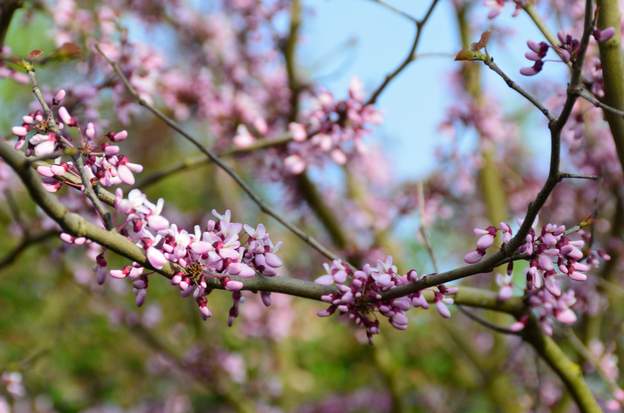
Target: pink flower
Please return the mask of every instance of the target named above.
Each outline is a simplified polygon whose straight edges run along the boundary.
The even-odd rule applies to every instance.
[[[478,250],[473,250],[475,251],[471,251],[464,256],[464,261],[468,264],[474,264],[480,262],[483,257],[485,253]]]
[[[289,127],[289,131],[293,139],[294,140],[298,142],[302,142],[306,140],[307,136],[306,130],[305,130],[304,126],[300,124],[295,122],[291,122],[288,127]]]
[[[478,239],[477,244],[477,249],[481,250],[485,250],[492,246],[494,242],[494,236],[488,233],[488,234],[483,235]]]
[[[451,314],[448,308],[443,301],[442,299],[439,300],[435,302],[436,308],[438,312],[442,317],[447,318],[447,319],[451,317]]]
[[[238,126],[236,134],[233,140],[235,145],[240,148],[248,147],[254,143],[254,137],[250,134],[246,126],[242,125]]]
[[[542,70],[544,64],[544,60],[543,60],[546,56],[549,49],[549,45],[544,42],[539,42],[539,43],[529,40],[527,44],[530,50],[529,52],[525,53],[525,57],[529,60],[535,62],[531,67],[527,67],[521,68],[520,73],[525,76],[532,76],[538,73]]]
[[[128,137],[128,133],[126,130],[122,130],[112,135],[111,140],[115,142],[119,142],[124,140]]]
[[[64,124],[71,127],[72,126],[77,126],[77,124],[76,120],[72,118],[67,109],[63,106],[59,108],[58,113],[59,116]]]
[[[58,90],[54,97],[52,102],[54,106],[58,105],[62,102],[66,95],[66,91],[63,89],[59,89],[61,90]]]
[[[147,257],[149,262],[155,269],[159,270],[163,268],[168,261],[165,257],[162,252],[154,247],[147,248]]]
[[[284,164],[287,170],[291,173],[297,175],[302,173],[306,169],[306,164],[304,160],[300,156],[296,155],[290,155],[284,160]]]
[[[12,133],[17,136],[20,137],[24,137],[27,135],[28,131],[25,126],[14,126],[12,129]]]
[[[237,291],[241,290],[244,286],[242,282],[234,280],[230,280],[226,282],[225,287],[227,290],[232,291]]]
[[[334,279],[332,275],[326,274],[321,276],[320,276],[315,279],[315,283],[322,285],[330,285],[334,283]]]
[[[615,29],[612,27],[608,27],[602,30],[598,29],[594,29],[592,33],[595,38],[598,42],[603,42],[607,41],[613,37],[615,33]]]
[[[487,15],[488,19],[493,19],[497,17],[502,11],[505,3],[504,0],[485,0],[484,2],[485,6],[489,8],[490,10]]]
[[[558,313],[556,317],[559,322],[566,324],[573,324],[577,319],[576,315],[575,314],[571,309],[567,308]]]
[[[321,318],[336,313],[345,315],[357,325],[364,327],[369,339],[379,332],[379,322],[372,312],[376,311],[381,315],[387,318],[392,326],[400,330],[406,329],[408,324],[406,313],[411,307],[420,307],[427,310],[429,305],[420,291],[409,295],[393,299],[384,300],[382,294],[398,286],[417,281],[418,277],[415,270],[410,270],[407,274],[399,275],[396,267],[392,263],[391,257],[387,257],[385,261],[378,261],[376,266],[364,265],[362,269],[355,270],[338,260],[323,265],[327,273],[317,278],[315,282],[322,285],[335,285],[336,291],[322,296],[321,300],[329,304],[328,308],[318,313]],[[452,303],[451,299],[445,296],[455,293],[457,289],[449,288],[441,285],[435,288],[436,305],[440,313],[445,317],[449,317],[450,313],[444,302]]]
[[[89,121],[85,130],[85,134],[90,140],[94,139],[95,135],[95,127],[93,123]]]
[[[56,135],[51,132],[47,134],[37,134],[33,136],[29,139],[29,143],[34,146],[34,154],[37,156],[45,156],[50,154],[54,152],[56,147],[57,139]]]
[[[169,221],[165,218],[159,215],[150,215],[147,220],[148,225],[153,229],[156,231],[160,231],[168,228],[169,226]]]

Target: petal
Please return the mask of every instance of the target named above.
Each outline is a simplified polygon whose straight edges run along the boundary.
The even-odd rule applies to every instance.
[[[134,185],[135,181],[132,171],[125,165],[121,165],[117,167],[117,171],[120,178],[123,182],[129,185]]]
[[[147,218],[147,222],[150,227],[156,231],[158,231],[166,229],[169,227],[169,221],[165,218],[161,216],[157,215],[152,215]]]
[[[331,275],[325,274],[327,275],[323,275],[315,279],[315,283],[322,285],[329,285],[333,284],[334,280],[334,279]]]
[[[147,257],[149,262],[155,269],[159,270],[163,268],[167,260],[162,252],[154,247],[150,247],[147,251]]]
[[[47,140],[35,146],[34,151],[34,152],[36,156],[45,156],[50,154],[53,153],[56,145],[56,142],[52,140]]]

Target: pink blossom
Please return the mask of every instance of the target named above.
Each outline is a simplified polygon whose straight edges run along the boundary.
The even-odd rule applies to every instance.
[[[14,126],[12,129],[12,133],[17,136],[20,137],[24,137],[27,135],[28,131],[25,126]]]
[[[355,270],[338,260],[324,266],[326,274],[317,278],[315,282],[322,285],[336,285],[336,292],[323,295],[321,299],[329,304],[328,308],[318,313],[321,318],[336,313],[344,315],[353,321],[356,325],[364,327],[369,338],[379,332],[379,321],[370,314],[374,309],[389,320],[391,325],[400,330],[407,329],[408,321],[405,312],[412,307],[420,307],[426,310],[429,306],[420,291],[403,297],[384,300],[382,294],[397,286],[402,285],[418,280],[417,272],[411,269],[406,275],[399,275],[396,267],[392,263],[391,257],[387,257],[385,261],[378,261],[377,266],[365,265],[361,270]],[[453,303],[446,295],[453,294],[456,290],[440,285],[435,290],[436,308],[443,317],[449,317],[450,313],[444,303]]]
[[[124,140],[128,137],[128,133],[126,130],[122,130],[113,134],[112,133],[111,140],[115,142],[119,142]]]
[[[468,264],[474,264],[480,262],[483,257],[485,253],[478,250],[475,250],[468,253],[464,256],[464,261]]]
[[[66,95],[66,91],[63,89],[59,89],[61,90],[58,90],[53,99],[52,104],[56,106],[57,105],[58,105],[62,102]]]
[[[72,118],[67,109],[63,106],[59,108],[58,113],[59,116],[64,124],[68,126],[76,126],[77,124],[76,120]]]
[[[598,29],[594,29],[592,33],[595,38],[597,42],[603,42],[607,41],[613,37],[615,33],[615,29],[612,27],[608,27],[602,30]]]
[[[291,173],[296,175],[301,173],[305,170],[306,164],[304,160],[300,156],[296,155],[289,155],[284,161],[285,166],[287,170]]]
[[[244,148],[252,145],[255,139],[249,132],[245,126],[241,124],[238,126],[236,134],[233,141],[236,146],[240,148]]]
[[[162,269],[167,262],[167,260],[161,251],[153,247],[149,247],[147,251],[147,257],[151,265],[156,269]]]
[[[305,141],[307,137],[307,134],[305,129],[303,125],[295,122],[291,122],[289,125],[289,131],[294,141],[300,142]]]

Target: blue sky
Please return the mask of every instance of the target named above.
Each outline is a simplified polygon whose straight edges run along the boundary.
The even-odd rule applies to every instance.
[[[331,77],[320,77],[320,82],[339,96],[345,95],[351,77],[358,76],[369,91],[379,84],[385,75],[403,59],[413,39],[414,25],[408,20],[369,0],[307,0],[306,4],[314,13],[306,17],[300,60],[305,64],[313,65],[319,57],[335,51],[322,70],[315,66],[315,74],[334,73]],[[377,139],[383,139],[384,147],[401,177],[421,177],[434,167],[433,150],[439,139],[437,127],[452,99],[447,83],[448,74],[458,65],[452,58],[428,57],[413,62],[385,91],[377,104],[384,113],[385,122],[376,133]],[[493,45],[488,49],[501,67],[520,84],[530,85],[533,80],[521,77],[518,72],[519,68],[527,64],[523,57],[526,39],[542,39],[525,14],[512,19],[512,8],[508,7],[495,22],[500,25],[513,25],[517,35],[506,38],[503,44]],[[453,53],[459,50],[458,36],[451,1],[440,1],[425,29],[419,48],[420,53],[436,52]],[[484,71],[484,81],[500,98],[507,109],[517,108],[525,103],[495,75]],[[430,1],[388,0],[391,4],[417,17],[422,16]],[[540,133],[531,135],[531,142],[539,152],[547,147]],[[475,16],[480,16],[484,22],[488,9],[477,5]],[[557,72],[561,68],[547,63],[545,72]],[[344,46],[351,39],[358,39],[356,44],[352,49]]]

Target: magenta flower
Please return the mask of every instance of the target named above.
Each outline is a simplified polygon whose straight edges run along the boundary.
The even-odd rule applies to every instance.
[[[525,76],[532,76],[538,73],[542,70],[544,63],[544,59],[548,51],[549,47],[548,43],[543,42],[539,42],[539,43],[529,40],[527,44],[530,50],[525,53],[525,57],[529,60],[534,62],[531,67],[527,67],[521,68],[520,73]]]
[[[613,37],[615,33],[615,29],[612,27],[608,27],[606,28],[601,30],[596,28],[592,32],[592,34],[598,42],[603,42],[607,41]]]

